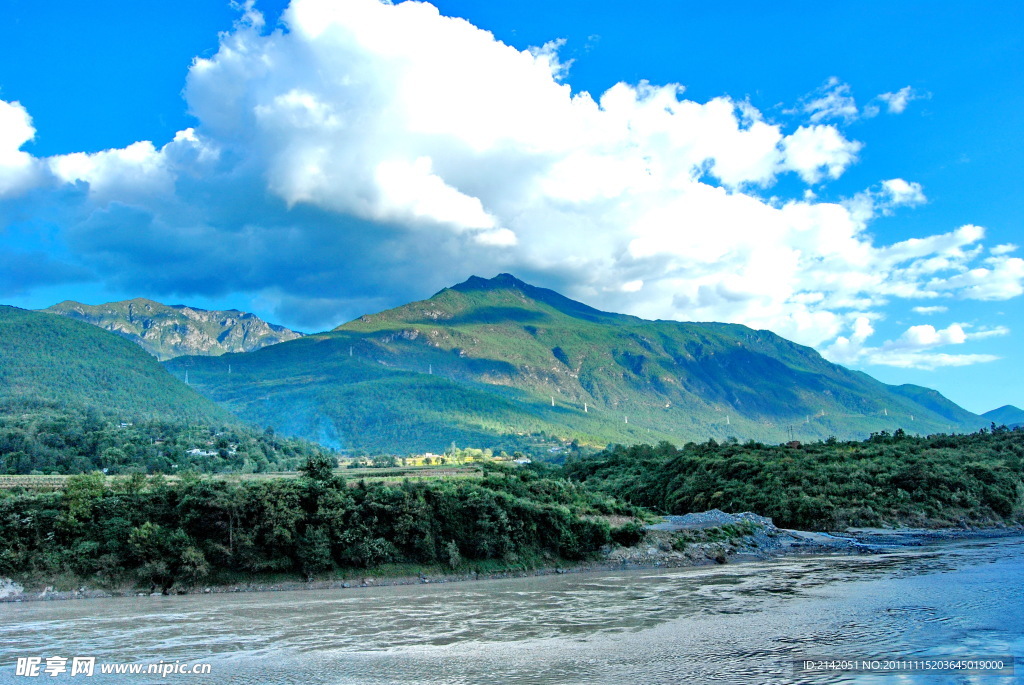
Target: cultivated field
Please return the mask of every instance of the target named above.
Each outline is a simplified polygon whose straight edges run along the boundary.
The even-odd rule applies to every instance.
[[[472,465],[458,466],[444,465],[440,466],[411,466],[405,467],[341,469],[335,470],[335,474],[348,480],[350,485],[360,480],[379,483],[396,484],[405,479],[416,480],[437,480],[459,478],[478,478],[481,473],[480,469]],[[71,475],[0,475],[0,489],[25,488],[35,490],[52,490],[63,489]],[[300,473],[292,471],[244,474],[231,473],[211,474],[198,474],[200,478],[235,482],[268,480],[299,477]],[[131,476],[113,475],[105,478],[109,488]],[[171,475],[162,477],[170,482],[180,481],[183,476]],[[158,476],[147,476],[148,481]]]

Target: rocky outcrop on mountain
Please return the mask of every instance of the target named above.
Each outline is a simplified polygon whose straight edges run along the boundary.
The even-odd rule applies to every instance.
[[[184,355],[215,356],[235,352],[248,352],[278,343],[299,338],[302,334],[281,326],[268,323],[253,314],[237,310],[213,311],[182,305],[166,305],[147,299],[138,298],[130,300],[99,305],[88,305],[72,301],[65,301],[41,311],[70,317],[104,328],[136,342],[161,361]]]

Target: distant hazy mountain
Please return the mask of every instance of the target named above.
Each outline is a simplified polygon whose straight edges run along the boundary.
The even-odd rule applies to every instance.
[[[300,338],[302,334],[278,325],[268,323],[252,314],[236,310],[212,311],[180,305],[166,305],[150,300],[139,298],[93,306],[71,301],[62,302],[41,311],[59,314],[81,320],[119,334],[136,342],[160,360],[164,360],[183,355],[204,355],[215,356],[230,352],[246,352],[289,340]]]
[[[234,417],[172,376],[150,355],[131,342],[103,330],[72,319],[0,305],[0,402],[14,410],[37,401],[80,407],[91,407],[128,416],[189,420],[215,424],[238,421]]]
[[[212,358],[184,357],[168,362],[168,368],[181,379],[187,371],[195,388],[254,422],[344,447],[399,452],[442,448],[452,443],[511,448],[530,441],[574,438],[593,444],[723,439],[783,441],[789,438],[862,437],[873,431],[902,429],[922,433],[974,430],[989,423],[932,391],[918,386],[893,387],[824,360],[817,352],[768,332],[732,324],[653,321],[601,311],[504,274],[489,280],[475,277],[422,301],[360,318],[331,331],[251,352]]]
[[[980,416],[999,425],[1012,426],[1018,424],[1024,424],[1024,410],[1012,405],[1005,405],[996,409],[986,412]]]

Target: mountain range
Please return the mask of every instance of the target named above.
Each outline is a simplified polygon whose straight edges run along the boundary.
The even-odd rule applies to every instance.
[[[492,279],[473,277],[426,300],[361,317],[335,329],[251,351],[211,357],[182,356],[165,363],[171,373],[246,420],[341,448],[398,452],[442,449],[452,443],[513,449],[575,441],[582,444],[703,441],[709,438],[766,441],[864,437],[870,432],[903,430],[916,433],[974,431],[989,421],[963,409],[933,390],[913,385],[892,386],[826,361],[815,351],[769,332],[735,324],[652,321],[598,310],[504,273]]]
[[[183,355],[218,355],[230,352],[248,352],[273,344],[299,338],[302,334],[278,325],[268,323],[253,314],[237,310],[213,311],[182,305],[166,305],[147,299],[137,298],[129,300],[98,305],[88,305],[72,301],[65,301],[41,311],[58,314],[90,323],[134,341],[162,361]]]

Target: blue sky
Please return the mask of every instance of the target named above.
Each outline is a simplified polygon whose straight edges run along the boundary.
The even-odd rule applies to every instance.
[[[887,382],[928,384],[975,412],[1024,401],[1020,345],[1024,264],[1020,259],[1024,130],[1024,10],[1018,2],[986,3],[980,10],[961,3],[735,3],[725,7],[680,3],[487,3],[460,1],[382,6],[372,0],[268,2],[238,8],[216,2],[144,3],[0,2],[0,296],[2,302],[36,309],[68,298],[93,303],[139,296],[212,308],[241,308],[303,331],[326,328],[363,313],[425,297],[470,275],[507,271],[603,308],[655,318],[733,321],[776,331]]]

